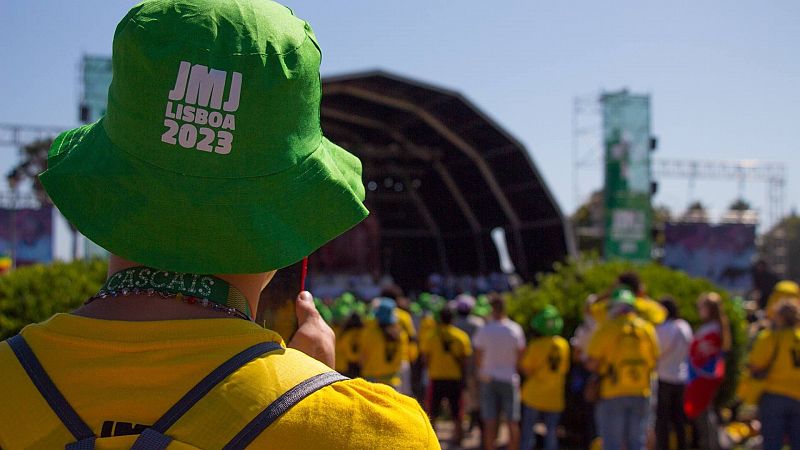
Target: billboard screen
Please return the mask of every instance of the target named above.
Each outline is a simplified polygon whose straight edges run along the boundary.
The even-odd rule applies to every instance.
[[[108,90],[110,86],[112,78],[112,65],[110,57],[101,57],[84,55],[82,62],[81,69],[82,95],[80,109],[80,116],[79,120],[83,123],[91,123],[100,119],[106,113]]]
[[[83,123],[92,123],[100,119],[106,113],[108,91],[112,80],[112,61],[110,57],[102,56],[93,56],[83,55],[81,69],[82,94],[79,120]],[[84,255],[88,258],[98,257],[103,258],[108,256],[108,252],[86,238],[84,249]]]
[[[751,288],[750,268],[756,253],[756,234],[755,225],[751,224],[667,223],[665,229],[664,265],[684,271],[693,276],[704,277],[725,288],[733,291],[744,292]]]
[[[0,209],[0,253],[15,258],[17,265],[24,265],[36,263],[46,263],[53,260],[53,218],[51,205],[44,205],[37,209],[10,209],[4,208]]]
[[[650,98],[646,95],[635,95],[623,92],[605,94],[601,97],[603,121],[603,131],[605,150],[605,180],[604,195],[605,211],[604,256],[608,259],[623,259],[633,261],[646,261],[650,260],[651,244],[651,210],[650,205],[651,185],[650,162]]]

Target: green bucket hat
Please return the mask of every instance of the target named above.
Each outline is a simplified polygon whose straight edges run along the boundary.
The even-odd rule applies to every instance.
[[[612,293],[610,297],[610,301],[608,305],[609,308],[619,305],[623,305],[634,306],[636,298],[632,291],[626,288],[616,288]]]
[[[560,334],[563,329],[563,320],[558,311],[553,305],[547,305],[544,309],[531,319],[530,326],[537,332],[544,336],[555,336]]]
[[[84,235],[112,253],[156,268],[199,273],[255,273],[285,267],[303,258],[366,218],[360,160],[324,137],[320,125],[320,48],[310,26],[284,6],[267,0],[152,0],[136,5],[116,27],[113,45],[113,80],[109,90],[107,114],[97,122],[60,134],[50,148],[47,171],[39,176],[49,195],[65,217]]]

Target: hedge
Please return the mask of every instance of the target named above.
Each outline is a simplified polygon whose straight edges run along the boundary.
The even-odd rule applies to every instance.
[[[673,270],[655,263],[640,265],[623,262],[602,262],[595,256],[585,256],[553,265],[553,272],[538,275],[534,284],[524,284],[508,294],[509,316],[529,331],[529,320],[546,305],[551,304],[558,308],[565,320],[564,335],[569,338],[582,320],[582,312],[585,299],[591,294],[604,292],[613,284],[621,273],[632,270],[638,272],[649,295],[656,299],[667,294],[675,297],[681,316],[696,328],[699,324],[696,302],[701,292],[716,291],[723,297],[725,310],[730,319],[733,345],[732,351],[728,354],[726,378],[717,399],[718,405],[727,405],[733,398],[747,343],[747,323],[741,303],[733,300],[728,292],[705,279],[691,277],[683,272]]]
[[[105,261],[95,260],[93,261],[78,261],[70,263],[55,263],[47,265],[33,265],[18,268],[0,277],[0,339],[5,339],[16,334],[27,324],[43,321],[57,313],[71,311],[83,304],[87,299],[98,291],[106,277],[107,265]]]

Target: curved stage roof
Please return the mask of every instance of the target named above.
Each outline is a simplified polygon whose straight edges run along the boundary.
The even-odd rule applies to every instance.
[[[573,247],[562,212],[524,147],[459,93],[382,72],[370,72],[323,79],[322,125],[327,137],[360,156],[363,163],[368,206],[380,223],[380,248],[383,270],[390,272],[401,283],[417,284],[431,273],[477,274],[500,271],[499,256],[489,233],[498,226],[505,230],[509,252],[518,273],[528,280],[538,271],[549,270],[553,262],[563,259]]]

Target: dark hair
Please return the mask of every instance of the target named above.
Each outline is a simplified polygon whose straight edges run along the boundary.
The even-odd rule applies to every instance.
[[[347,321],[344,326],[342,331],[343,333],[352,329],[359,329],[363,327],[363,322],[361,316],[357,313],[354,312],[349,316]]]
[[[400,334],[401,330],[398,324],[394,323],[395,324],[384,324],[380,325],[382,331],[387,341],[392,342],[397,342],[400,338]]]
[[[732,346],[732,337],[728,318],[723,309],[723,301],[721,296],[715,292],[708,292],[700,295],[698,305],[698,307],[702,305],[709,308],[710,317],[710,321],[718,323],[721,329],[722,341],[721,347],[723,352],[726,352],[730,350]]]
[[[505,313],[505,300],[502,295],[496,292],[489,293],[489,303],[494,313]]]
[[[627,271],[618,276],[618,283],[626,285],[635,294],[639,294],[641,286],[641,280],[639,276],[636,272],[632,271]]]
[[[666,309],[667,313],[667,319],[676,319],[680,318],[677,304],[673,297],[667,295],[660,298],[660,304]]]
[[[382,289],[381,293],[381,297],[391,298],[392,300],[396,300],[400,297],[404,297],[403,289],[397,285],[393,284],[387,286]]]
[[[800,322],[800,309],[797,304],[793,301],[781,300],[776,307],[776,317],[782,319],[784,323],[783,326],[787,328],[795,328]]]
[[[440,311],[439,316],[440,322],[443,324],[448,325],[452,323],[453,315],[453,311],[449,308],[445,308]]]

